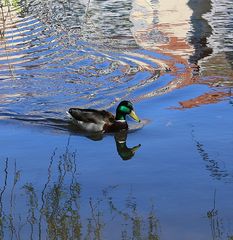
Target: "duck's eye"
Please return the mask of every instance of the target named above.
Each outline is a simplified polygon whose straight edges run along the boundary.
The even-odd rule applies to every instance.
[[[128,102],[127,107],[131,109],[133,109],[133,106],[131,102]]]

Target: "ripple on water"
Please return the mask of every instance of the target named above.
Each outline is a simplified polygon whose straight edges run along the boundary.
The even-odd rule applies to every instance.
[[[166,75],[167,61],[171,59],[163,55],[140,50],[130,51],[121,50],[117,51],[110,49],[104,49],[77,38],[77,35],[73,35],[68,32],[54,32],[50,27],[45,25],[38,19],[32,16],[23,17],[19,17],[17,11],[11,10],[11,17],[6,19],[5,37],[1,39],[2,45],[0,49],[0,61],[1,65],[0,70],[1,103],[2,107],[1,118],[10,119],[41,121],[41,119],[57,119],[59,111],[61,120],[63,118],[66,110],[71,106],[76,106],[102,108],[109,108],[122,99],[130,99],[134,101],[140,100],[140,96],[144,95],[149,91],[153,91],[157,86],[155,84],[162,75]]]

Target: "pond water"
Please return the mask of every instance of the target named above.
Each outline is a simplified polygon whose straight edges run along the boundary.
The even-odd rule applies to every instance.
[[[0,239],[151,239],[191,239],[208,240],[233,239],[233,136],[232,113],[233,101],[231,89],[233,85],[233,47],[232,43],[233,21],[233,12],[231,0],[216,1],[212,0],[180,0],[173,3],[167,0],[99,1],[72,0],[58,1],[29,0],[10,3],[1,6],[0,25],[0,128],[1,135],[0,172]],[[103,136],[86,136],[79,133],[65,113],[71,107],[106,109],[114,113],[118,103],[125,99],[131,100],[142,122],[138,124],[128,119],[130,130],[123,138],[128,140],[122,144],[117,134],[107,134]]]

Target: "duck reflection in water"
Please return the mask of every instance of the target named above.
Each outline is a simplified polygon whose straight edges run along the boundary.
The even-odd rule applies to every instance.
[[[139,144],[133,147],[129,148],[128,148],[126,143],[127,137],[128,132],[125,130],[126,131],[116,132],[114,136],[117,149],[117,151],[119,155],[122,159],[123,160],[130,160],[134,155],[136,151],[140,148],[141,144]]]
[[[128,130],[121,130],[123,131],[116,132],[114,133],[114,137],[117,150],[118,153],[122,160],[127,161],[125,160],[130,160],[135,154],[137,150],[141,147],[141,144],[139,144],[133,147],[129,147],[127,146],[127,142]],[[102,140],[105,135],[101,132],[94,133],[90,134],[91,133],[87,134],[86,133],[79,131],[76,127],[76,133],[77,133],[86,137],[94,141],[98,141]],[[70,127],[74,128],[75,126],[72,124]]]

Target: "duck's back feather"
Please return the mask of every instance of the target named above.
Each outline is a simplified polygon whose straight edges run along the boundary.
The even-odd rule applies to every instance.
[[[69,113],[75,120],[88,123],[101,124],[103,124],[103,122],[107,124],[111,124],[113,123],[115,118],[113,114],[104,110],[86,109],[74,108],[70,108],[69,111]]]

